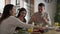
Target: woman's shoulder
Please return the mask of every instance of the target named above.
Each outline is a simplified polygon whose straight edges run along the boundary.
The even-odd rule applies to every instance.
[[[14,16],[10,16],[9,19],[14,20],[20,20]]]
[[[18,21],[18,19],[16,17],[12,16],[9,17],[4,20],[5,22],[8,21],[6,22],[10,21],[8,22],[12,21],[10,22],[14,21]]]

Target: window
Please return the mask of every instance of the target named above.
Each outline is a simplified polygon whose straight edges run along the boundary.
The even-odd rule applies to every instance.
[[[0,13],[3,13],[3,9],[5,4],[5,0],[1,0],[0,3]]]

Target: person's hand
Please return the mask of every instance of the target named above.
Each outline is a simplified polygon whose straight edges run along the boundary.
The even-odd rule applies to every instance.
[[[44,23],[48,24],[48,20],[44,17],[41,18],[41,19]]]
[[[40,19],[45,22],[46,19],[43,17]]]

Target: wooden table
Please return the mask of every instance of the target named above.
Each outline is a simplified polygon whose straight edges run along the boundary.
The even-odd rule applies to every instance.
[[[60,32],[58,32],[54,30],[51,30],[45,33],[43,34],[60,34]]]
[[[53,30],[49,30],[48,32],[42,34],[44,34],[60,34],[60,32]],[[41,34],[40,32],[34,32],[31,34]]]

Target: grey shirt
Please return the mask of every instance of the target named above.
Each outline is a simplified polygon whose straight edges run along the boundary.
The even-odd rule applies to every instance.
[[[34,27],[30,24],[26,24],[21,21],[17,18],[13,17],[15,16],[10,16],[10,17],[2,21],[2,23],[0,25],[0,34],[13,34],[15,30],[16,27],[21,27],[30,28]]]

